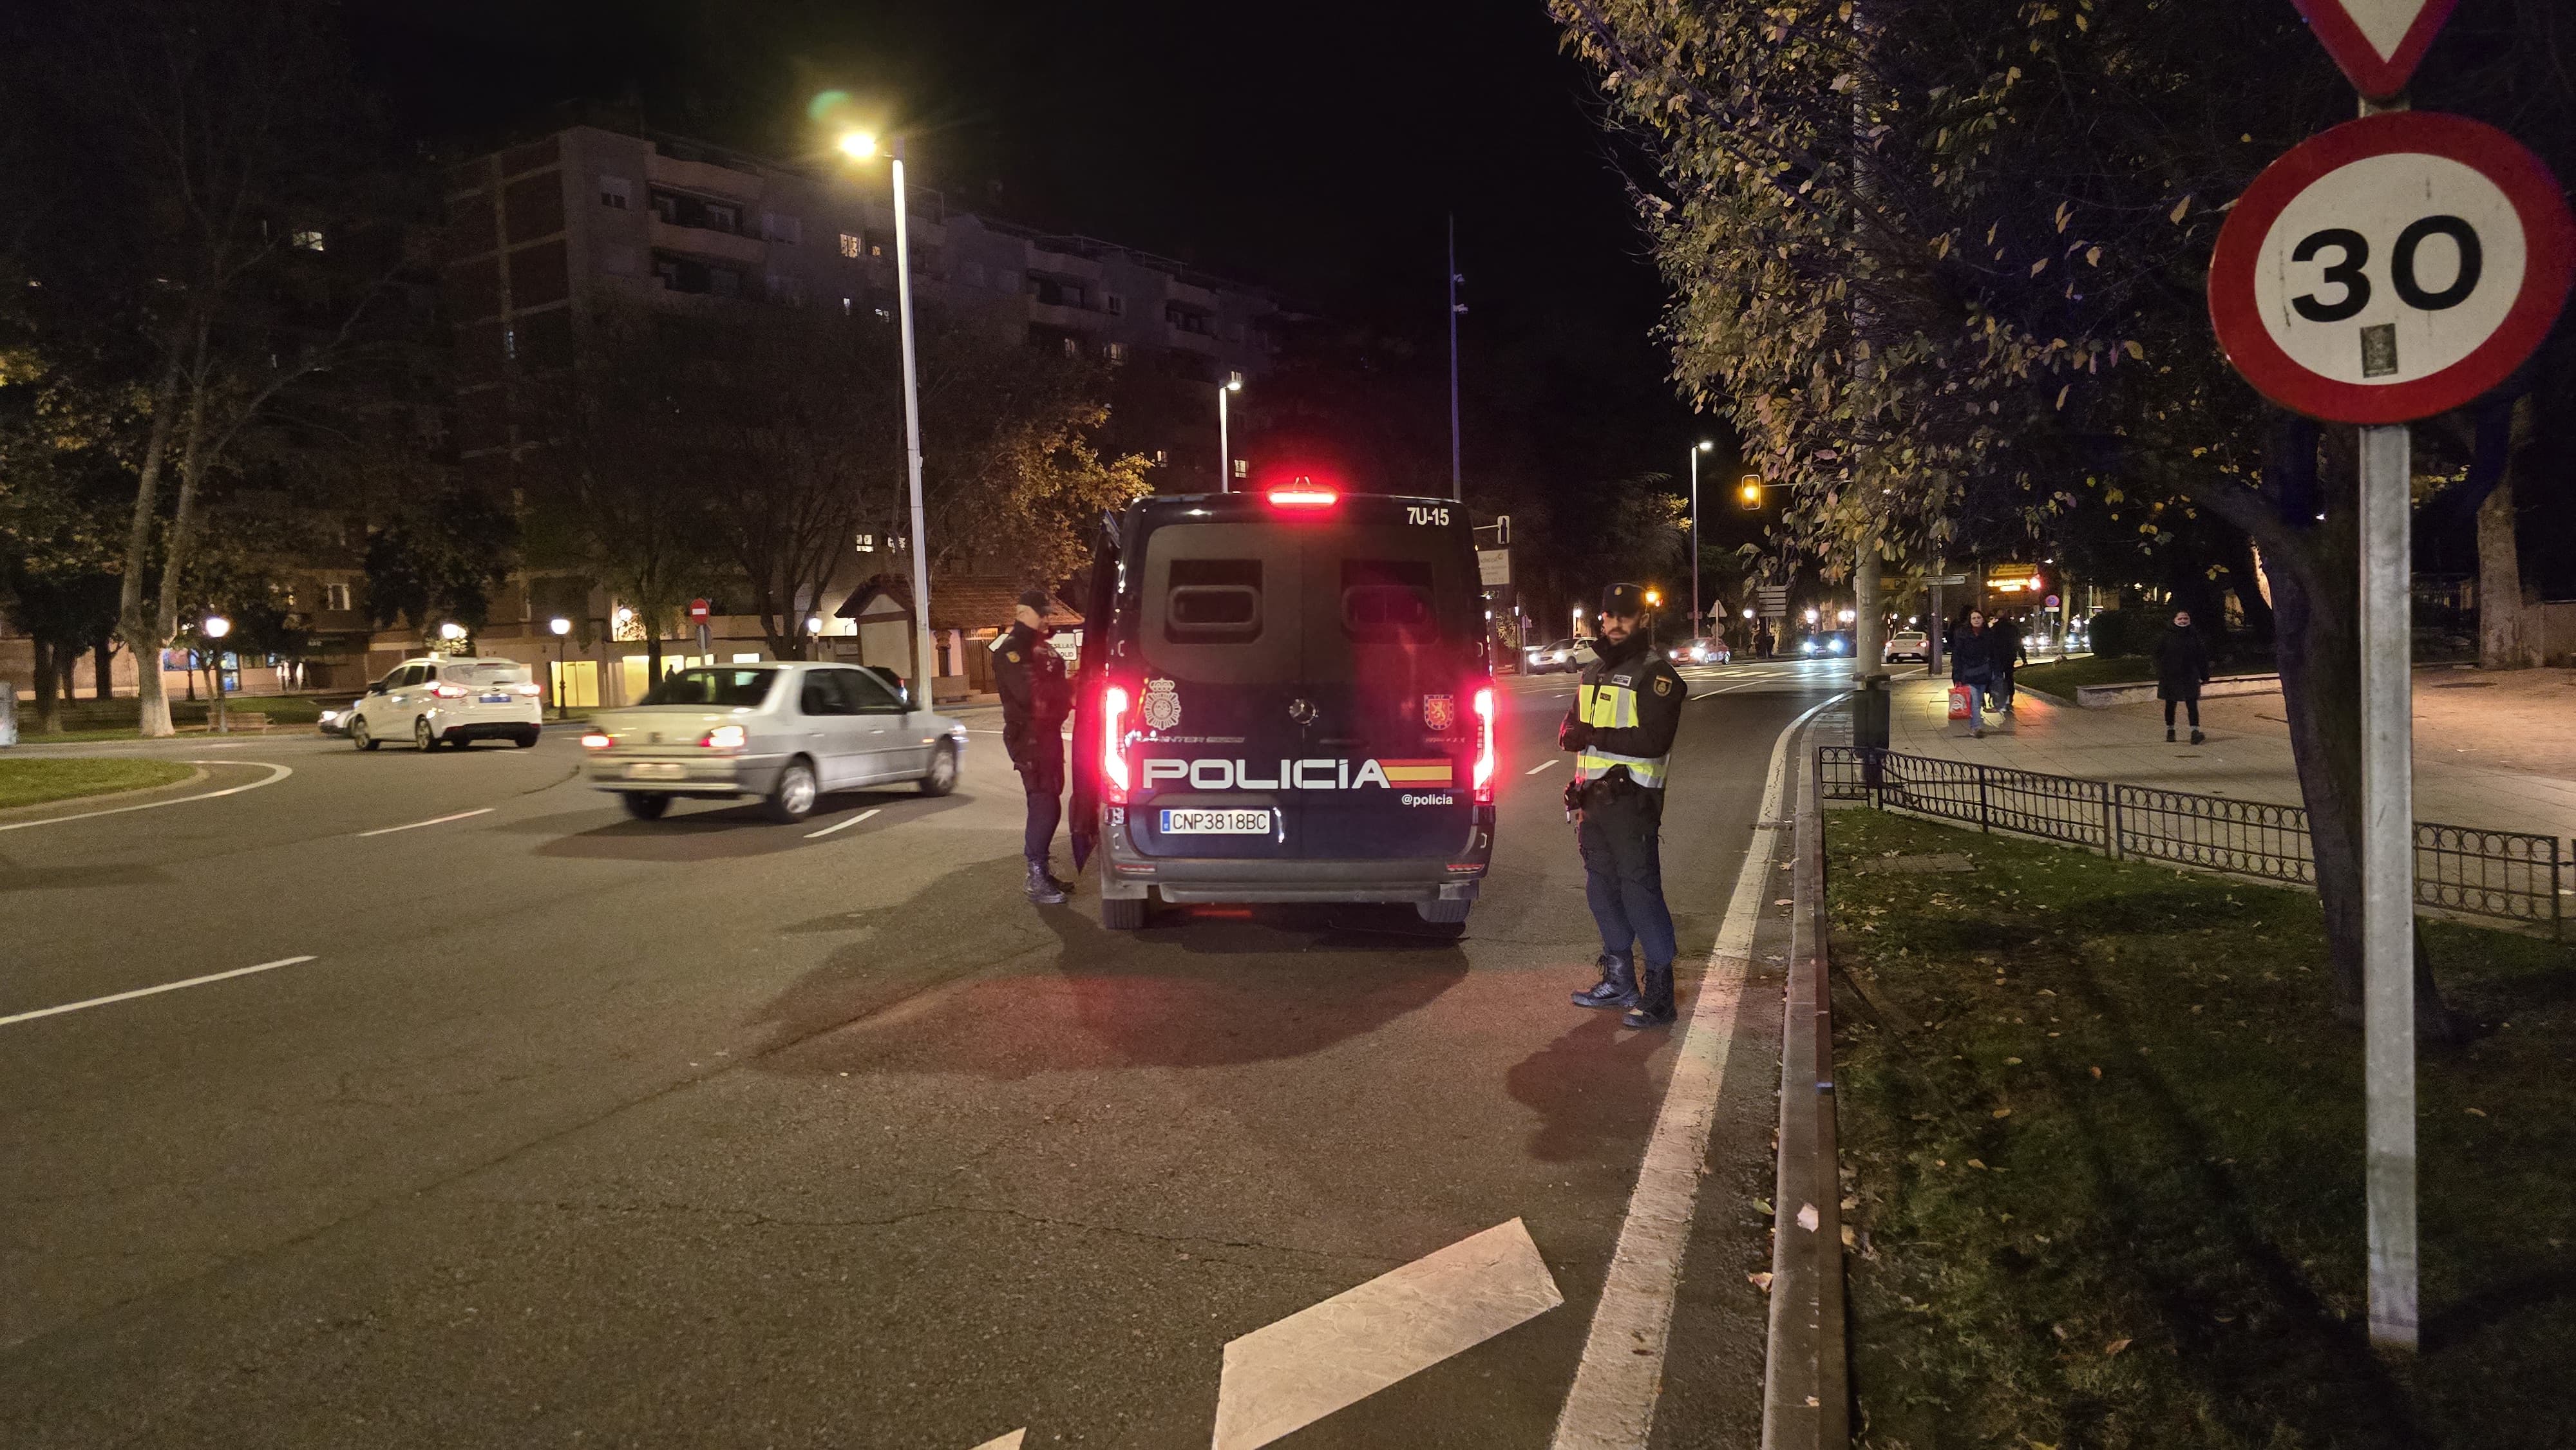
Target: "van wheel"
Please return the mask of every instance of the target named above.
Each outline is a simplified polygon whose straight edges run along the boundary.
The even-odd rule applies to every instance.
[[[1416,903],[1417,913],[1423,922],[1435,924],[1462,924],[1467,921],[1473,904],[1472,900],[1435,900]]]
[[[670,807],[670,795],[661,793],[633,792],[619,792],[618,796],[620,803],[627,813],[635,819],[648,821],[660,819]]]
[[[1145,898],[1115,898],[1103,897],[1100,902],[1101,925],[1108,930],[1131,931],[1141,929],[1145,923],[1149,901]]]
[[[782,769],[777,783],[765,802],[765,811],[773,821],[791,823],[803,820],[811,812],[818,795],[816,778],[811,763],[800,757],[788,762]]]
[[[935,751],[927,771],[917,784],[921,794],[933,797],[945,796],[954,790],[958,777],[958,760],[953,744],[942,743]]]

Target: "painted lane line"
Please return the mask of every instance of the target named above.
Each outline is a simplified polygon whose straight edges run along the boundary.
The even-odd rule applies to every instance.
[[[1027,1430],[1023,1428],[995,1438],[976,1446],[973,1450],[1021,1450]]]
[[[1225,1344],[1212,1450],[1246,1450],[1265,1445],[1562,1304],[1563,1296],[1520,1219],[1515,1218]]]
[[[312,961],[316,959],[313,955],[298,955],[255,965],[127,991],[77,1002],[0,1017],[0,1026],[38,1019],[146,996],[153,995]]]
[[[193,765],[236,765],[259,766],[273,772],[267,778],[247,784],[184,797],[0,825],[0,832],[40,827],[233,795],[271,785],[294,774],[291,767],[263,762],[220,760],[185,760],[180,762]]]
[[[1525,772],[1526,775],[1535,775],[1550,768],[1559,763],[1558,758],[1552,757]]]
[[[806,834],[806,839],[815,839],[827,836],[860,823],[878,814],[881,808],[871,808],[857,815],[820,830]]]
[[[373,837],[461,820],[489,813],[495,808],[485,807],[406,824],[357,833],[358,838]]]
[[[1765,868],[1775,851],[1791,741],[1808,720],[1839,701],[1839,694],[1803,712],[1776,739],[1754,837],[1742,861],[1728,910],[1689,1015],[1575,1378],[1556,1427],[1551,1450],[1642,1450],[1648,1443],[1667,1352],[1671,1319],[1717,1099],[1722,1088],[1764,890]]]

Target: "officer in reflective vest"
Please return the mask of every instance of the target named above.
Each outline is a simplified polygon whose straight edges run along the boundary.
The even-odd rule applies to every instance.
[[[1579,822],[1578,841],[1587,876],[1587,899],[1602,935],[1601,981],[1571,998],[1579,1007],[1628,1008],[1624,1024],[1637,1029],[1674,1021],[1673,963],[1677,948],[1674,927],[1662,891],[1658,838],[1671,750],[1687,693],[1676,671],[1652,650],[1644,627],[1642,590],[1633,584],[1613,584],[1604,591],[1595,661],[1584,669],[1576,698],[1560,729],[1560,746],[1576,755],[1576,777],[1566,790],[1566,805]]]

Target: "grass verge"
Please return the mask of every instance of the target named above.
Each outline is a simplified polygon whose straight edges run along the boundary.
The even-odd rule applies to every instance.
[[[29,759],[0,761],[0,808],[24,806],[107,793],[166,785],[189,778],[194,768],[182,763],[154,760],[100,759]]]
[[[2426,1053],[2418,1076],[2424,1354],[2413,1360],[2376,1354],[2366,1341],[2360,1038],[2331,1021],[2321,923],[2314,898],[1858,809],[1827,818],[1836,974],[1838,1120],[1850,1195],[1853,1368],[1865,1445],[1876,1447],[2479,1447],[2576,1445],[2576,1018],[2576,948],[2430,920],[2425,930],[2448,1000],[2485,1026],[2471,1046]],[[1967,869],[1893,873],[1869,864],[1927,855],[1963,855]]]

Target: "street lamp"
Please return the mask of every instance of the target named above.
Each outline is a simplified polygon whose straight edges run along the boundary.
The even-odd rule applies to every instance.
[[[220,641],[229,634],[231,626],[228,618],[220,615],[210,615],[201,622],[201,632],[207,640],[217,642],[217,647],[213,654],[215,705],[215,733],[229,733],[225,694],[223,659]]]
[[[1742,506],[1749,509],[1756,509],[1760,507],[1763,484],[1757,475],[1748,474],[1740,478],[1737,493]]]
[[[571,621],[567,618],[559,616],[551,618],[547,627],[555,638],[557,647],[552,693],[556,710],[556,718],[560,721],[566,717],[562,697],[564,640],[571,630]]]
[[[1701,626],[1700,565],[1700,549],[1697,527],[1699,495],[1699,471],[1700,455],[1713,450],[1713,442],[1701,439],[1690,452],[1690,536],[1692,599],[1692,627],[1694,636]]]
[[[904,393],[916,635],[915,660],[918,706],[928,710],[935,702],[926,545],[926,527],[922,477],[922,452],[913,306],[908,247],[908,215],[903,138],[895,136],[886,142],[895,226],[899,319]],[[840,135],[838,148],[853,161],[863,161],[879,153],[880,139],[870,132],[851,130]]]
[[[1230,492],[1233,469],[1230,448],[1229,395],[1242,391],[1243,381],[1241,372],[1231,372],[1228,378],[1217,390],[1218,416],[1220,431],[1220,455],[1219,460],[1220,492]]]
[[[439,637],[444,644],[452,645],[466,638],[467,631],[461,624],[451,621],[440,624],[438,631]]]

